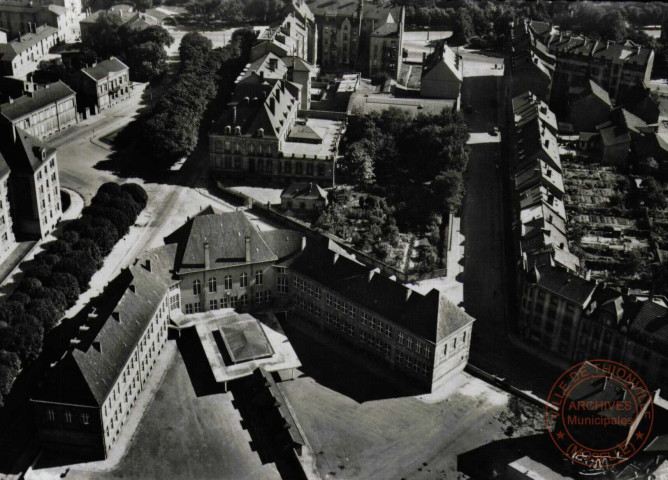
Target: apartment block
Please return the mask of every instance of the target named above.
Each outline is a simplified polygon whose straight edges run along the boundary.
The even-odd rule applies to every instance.
[[[133,88],[129,78],[129,67],[115,57],[111,57],[110,59],[97,63],[90,67],[82,69],[76,78],[81,107],[88,108],[96,113],[102,111],[130,98]]]
[[[38,65],[42,60],[47,59],[50,50],[59,43],[59,32],[57,28],[46,25],[38,26],[27,33],[21,35],[16,39],[4,44],[0,44],[0,73],[5,76],[10,76],[25,79],[26,75],[36,70]]]
[[[13,128],[20,129],[33,136],[42,139],[61,131],[72,125],[77,123],[77,108],[76,93],[61,81],[59,81],[36,90],[27,92],[19,98],[11,99],[6,103],[0,105],[0,120],[6,125],[2,127],[6,129]]]
[[[13,230],[12,219],[10,211],[9,192],[9,183],[10,169],[1,152],[0,155],[0,258],[3,258],[6,253],[15,245],[15,238]]]

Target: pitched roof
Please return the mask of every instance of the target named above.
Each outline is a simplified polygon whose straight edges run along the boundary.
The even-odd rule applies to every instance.
[[[32,174],[46,161],[50,159],[56,150],[20,129],[16,129],[16,137],[12,138],[7,133],[0,143],[0,147],[11,170],[17,172]]]
[[[538,155],[545,160],[550,162],[553,167],[561,171],[561,164],[557,141],[554,135],[538,117],[534,117],[515,129],[518,137],[517,144],[518,159],[523,168],[527,159],[532,159]]]
[[[222,268],[246,263],[246,237],[249,241],[250,263],[274,261],[288,256],[301,249],[301,234],[287,230],[278,230],[273,233],[260,231],[254,226],[243,212],[215,213],[211,210],[207,209],[188,221],[165,239],[165,243],[177,245],[174,269],[180,274],[203,270],[205,266],[205,242],[208,243],[211,269]]]
[[[596,282],[590,281],[559,268],[545,265],[537,267],[539,277],[537,285],[565,299],[584,307],[588,304],[597,286]]]
[[[550,128],[552,132],[557,132],[558,126],[556,116],[549,108],[546,103],[541,101],[536,95],[529,91],[527,91],[513,98],[512,103],[515,127],[521,127],[538,117],[541,122],[546,126]]]
[[[442,340],[475,320],[449,301],[445,295],[434,289],[427,294],[423,295],[381,274],[373,272],[369,267],[331,251],[320,245],[307,245],[306,250],[291,263],[290,268],[324,285],[348,299],[394,322],[404,329],[432,342],[437,342]]]
[[[397,23],[385,23],[372,32],[371,36],[382,37],[388,37],[397,36],[399,29]]]
[[[76,95],[76,93],[68,86],[60,80],[47,86],[13,100],[11,103],[5,103],[0,106],[0,113],[10,121],[14,121],[54,103]]]
[[[564,188],[563,177],[561,173],[550,166],[544,161],[540,159],[525,166],[527,167],[515,175],[515,182],[516,190],[520,192],[527,188],[529,188],[538,183],[557,191],[563,195],[565,191]]]
[[[444,41],[438,43],[433,52],[427,56],[422,67],[422,77],[426,76],[434,67],[441,63],[445,64],[450,71],[461,81],[463,81],[463,65],[458,55],[455,54],[447,45]]]
[[[281,198],[300,199],[327,199],[327,192],[316,183],[310,182],[293,182],[281,192]]]
[[[3,61],[11,61],[13,58],[36,45],[43,40],[53,35],[58,35],[58,29],[47,25],[37,27],[37,28],[35,33],[28,33],[21,35],[19,40],[14,40],[5,44],[0,44],[0,59]]]
[[[103,404],[124,368],[138,342],[168,291],[169,287],[179,281],[172,277],[172,267],[176,249],[175,245],[166,245],[146,252],[132,265],[110,282],[101,295],[93,300],[74,320],[80,324],[77,341],[63,359],[59,368],[50,372],[48,382],[62,381],[62,375],[75,375],[72,383],[84,383],[75,388],[84,397],[72,403],[99,406]],[[50,391],[46,389],[36,398],[62,402],[72,398],[72,393],[65,391]],[[90,398],[85,398],[86,387],[90,392]],[[145,260],[150,260],[150,272]]]
[[[1,152],[0,153],[0,179],[10,172],[10,169]]]
[[[647,339],[654,348],[665,350],[668,346],[668,308],[658,304],[650,300],[644,302],[637,314],[631,323],[630,330],[632,334],[640,336],[644,339]]]
[[[114,56],[109,59],[102,61],[91,67],[81,69],[81,71],[86,75],[97,81],[104,79],[111,73],[118,73],[130,68]]]

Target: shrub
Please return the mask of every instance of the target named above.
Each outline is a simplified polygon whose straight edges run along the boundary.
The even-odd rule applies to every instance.
[[[61,272],[53,272],[47,282],[49,286],[62,292],[66,300],[66,306],[70,307],[75,304],[80,294],[80,288],[78,283],[76,277],[69,273]]]
[[[147,205],[148,199],[148,195],[142,186],[138,184],[134,183],[126,183],[121,185],[121,189],[129,194],[133,199],[140,207],[142,210]]]

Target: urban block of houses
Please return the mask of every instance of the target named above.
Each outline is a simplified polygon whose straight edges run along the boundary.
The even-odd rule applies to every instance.
[[[16,99],[10,98],[8,102],[0,105],[0,120],[3,129],[7,132],[14,128],[22,130],[38,138],[43,139],[72,125],[77,123],[77,108],[76,93],[62,81],[59,81],[28,92]]]
[[[579,86],[574,86],[569,89],[569,96],[568,100],[571,123],[576,132],[596,132],[596,126],[607,121],[613,106],[607,91],[602,88],[592,80],[590,80],[583,85]]]
[[[129,77],[129,67],[115,57],[94,64],[90,67],[81,69],[76,78],[77,88],[80,100],[79,104],[81,108],[90,109],[91,113],[98,113],[131,97],[133,87]]]
[[[459,99],[463,80],[463,63],[460,56],[457,55],[449,48],[445,42],[441,42],[429,56],[424,55],[422,68],[420,90],[420,96],[430,98]]]
[[[259,74],[254,72],[238,82],[228,108],[218,120],[209,134],[210,168],[217,179],[253,177],[275,182],[314,181],[323,186],[332,186],[334,182],[334,171],[338,155],[339,141],[345,127],[342,114],[340,120],[331,114],[320,115],[316,112],[308,111],[308,117],[298,115],[301,98],[301,87],[291,81],[267,78],[261,70]]]
[[[291,184],[282,191],[280,196],[281,200],[281,208],[285,210],[296,212],[305,212],[316,213],[324,210],[328,203],[327,192],[321,188],[318,184],[311,182],[296,182]]]
[[[141,12],[134,12],[133,8],[115,8],[113,7],[108,10],[101,10],[94,13],[90,14],[83,19],[79,21],[79,27],[82,42],[86,42],[86,38],[89,33],[90,29],[102,15],[110,15],[115,17],[119,20],[121,24],[133,30],[142,30],[152,26],[156,26],[160,25],[160,20],[149,14]]]
[[[354,71],[361,71],[363,75],[371,76],[383,72],[397,79],[402,64],[403,36],[405,25],[405,9],[401,7],[388,8],[360,0],[355,1],[337,0],[306,0],[306,4],[313,13],[318,32],[318,48],[321,67],[325,71],[345,72]]]
[[[39,62],[48,58],[50,50],[59,43],[59,32],[57,28],[46,25],[32,26],[32,30],[5,44],[0,44],[0,71],[3,76],[9,76],[23,78],[36,69]]]
[[[242,212],[218,213],[208,207],[165,238],[165,245],[144,253],[109,284],[105,291],[78,315],[78,332],[66,353],[51,367],[32,400],[43,445],[93,451],[106,457],[122,430],[165,342],[169,326],[184,325],[203,314],[223,318],[221,341],[206,342],[209,347],[217,346],[226,369],[233,371],[240,362],[262,360],[273,353],[257,328],[245,330],[253,344],[265,347],[251,351],[233,341],[243,323],[254,324],[248,315],[232,313],[230,309],[264,308],[273,304],[287,313],[289,321],[324,331],[332,340],[332,346],[347,344],[372,358],[392,372],[433,390],[444,384],[467,363],[473,319],[434,289],[424,296],[325,246],[309,242],[299,233],[286,230],[260,231]],[[252,367],[244,375],[255,375]],[[217,334],[209,329],[207,336]]]
[[[10,3],[4,2],[0,4],[0,28],[6,31],[8,38],[13,39],[32,31],[39,25],[47,25],[57,29],[59,41],[64,42],[75,42],[78,36],[79,27],[78,22],[71,23],[71,17],[68,13],[65,7],[57,5],[42,5],[30,3]]]
[[[42,239],[52,232],[62,215],[59,178],[56,150],[20,129],[13,129],[12,134],[3,136],[0,148],[11,172],[9,176],[9,202],[13,224],[17,231],[29,236]]]
[[[507,66],[505,72],[510,77],[509,86],[511,99],[525,92],[530,91],[542,101],[549,104],[552,85],[552,79],[554,75],[555,58],[543,48],[540,57],[537,52],[541,45],[532,43],[532,36],[527,22],[519,22],[510,24],[508,45]]]

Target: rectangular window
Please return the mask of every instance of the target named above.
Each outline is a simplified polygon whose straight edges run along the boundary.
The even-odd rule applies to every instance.
[[[72,413],[70,411],[66,411],[65,414],[65,419],[66,423],[72,423]]]
[[[235,296],[231,296],[230,299],[230,304],[231,308],[236,308],[238,303],[238,298]]]
[[[193,312],[193,304],[186,304],[185,307],[185,313],[188,314],[192,314]]]
[[[283,276],[279,276],[277,279],[277,289],[278,293],[283,294],[289,293],[288,292],[288,281],[287,277]]]
[[[209,301],[209,310],[214,310],[218,309],[218,300],[216,299],[214,299]]]
[[[248,295],[246,294],[244,294],[239,297],[239,305],[242,306],[246,306],[248,301]]]

